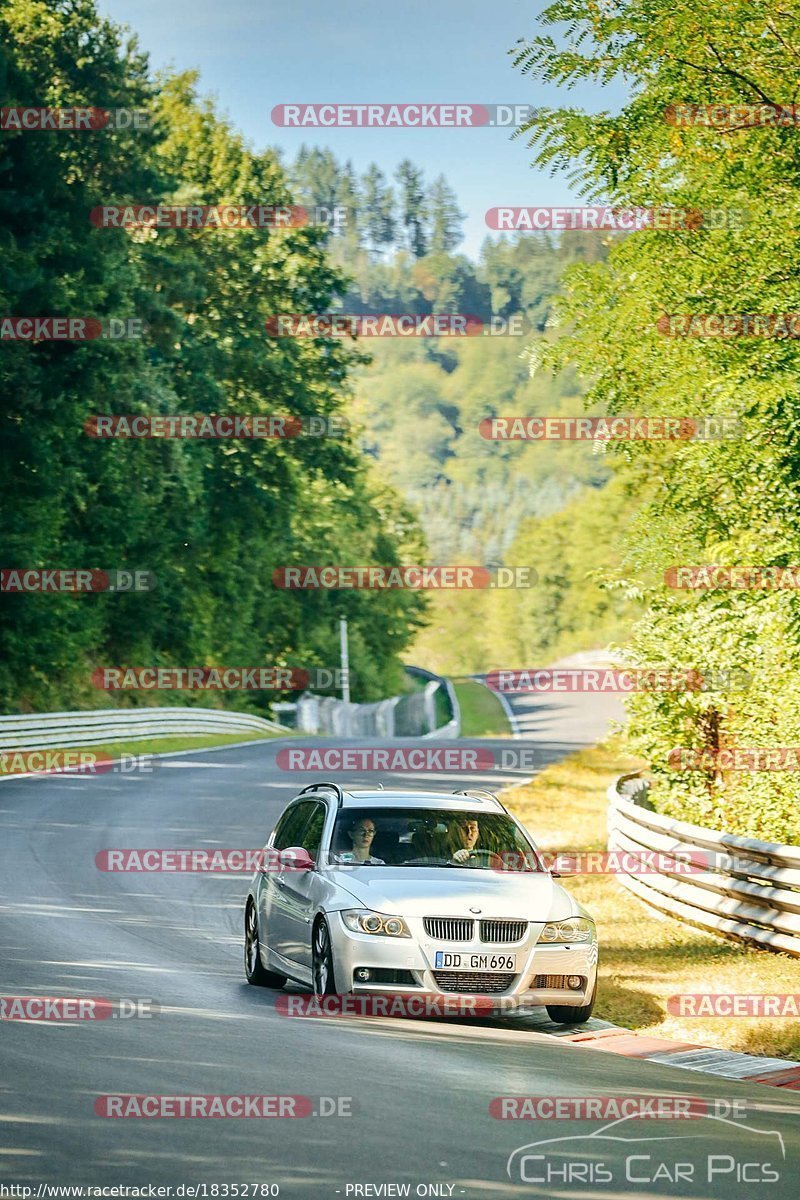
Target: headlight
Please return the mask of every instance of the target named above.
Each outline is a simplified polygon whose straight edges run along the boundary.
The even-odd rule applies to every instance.
[[[411,937],[411,933],[402,917],[394,916],[389,916],[368,910],[346,910],[341,913],[342,919],[346,927],[354,932],[393,937]]]
[[[552,943],[589,942],[595,940],[595,927],[594,922],[586,918],[570,918],[560,922],[547,923],[544,927],[539,938],[539,943]]]

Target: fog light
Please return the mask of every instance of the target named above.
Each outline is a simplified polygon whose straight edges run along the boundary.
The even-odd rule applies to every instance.
[[[361,982],[365,982],[369,981],[371,974],[370,970],[367,968],[357,968],[354,973],[357,980]]]
[[[570,989],[579,990],[583,987],[583,978],[575,975],[567,977],[567,984]]]

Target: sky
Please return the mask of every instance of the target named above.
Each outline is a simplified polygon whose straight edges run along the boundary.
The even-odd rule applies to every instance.
[[[475,257],[486,235],[485,212],[493,206],[556,205],[580,202],[564,178],[530,168],[532,153],[521,138],[512,140],[510,128],[290,129],[275,126],[270,115],[275,104],[336,102],[529,104],[535,107],[569,103],[589,110],[616,109],[625,100],[622,88],[583,87],[568,91],[540,85],[513,68],[508,52],[520,40],[534,35],[543,0],[407,0],[400,4],[362,0],[303,0],[299,3],[251,0],[97,0],[101,13],[135,30],[154,67],[199,68],[201,91],[214,95],[222,111],[258,150],[275,145],[290,159],[302,143],[329,147],[340,160],[350,159],[359,173],[375,160],[388,177],[406,156],[424,170],[427,181],[444,172],[467,216],[461,250]]]

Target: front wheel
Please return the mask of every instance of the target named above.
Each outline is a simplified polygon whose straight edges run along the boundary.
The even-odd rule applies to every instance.
[[[581,1007],[572,1007],[564,1005],[547,1005],[546,1010],[551,1020],[557,1024],[568,1025],[577,1025],[588,1021],[591,1017],[595,1001],[597,989],[597,979],[589,1003]]]
[[[255,905],[250,901],[247,906],[245,921],[244,955],[245,971],[248,983],[252,985],[279,989],[283,987],[287,981],[287,977],[267,970],[263,966],[260,955],[257,912]]]
[[[325,919],[321,918],[317,923],[314,930],[312,945],[312,969],[314,992],[319,995],[328,994],[335,994],[335,989],[333,956],[329,929]]]

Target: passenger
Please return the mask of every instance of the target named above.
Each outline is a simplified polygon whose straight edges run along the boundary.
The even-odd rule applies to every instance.
[[[376,831],[374,820],[365,817],[357,819],[346,829],[353,847],[352,851],[348,851],[335,855],[335,860],[340,863],[350,863],[370,865],[386,865],[384,860],[370,855],[370,850]]]

